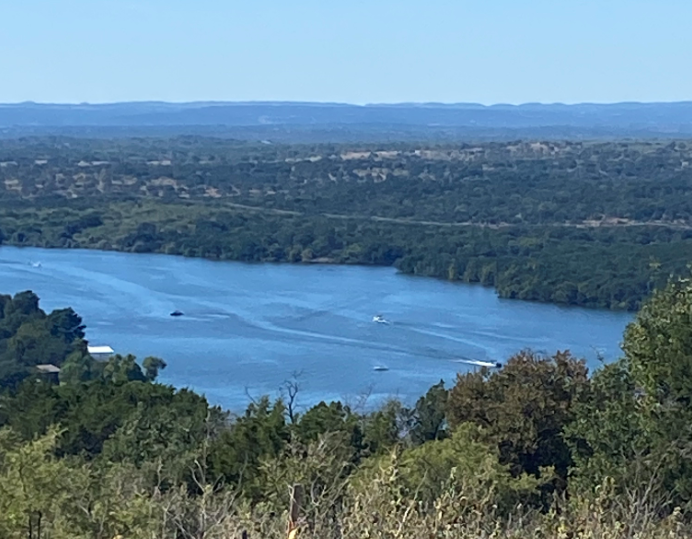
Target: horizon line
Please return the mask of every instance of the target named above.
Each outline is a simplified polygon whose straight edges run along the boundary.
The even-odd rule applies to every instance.
[[[358,103],[331,101],[302,101],[280,100],[205,100],[179,101],[147,100],[90,102],[40,102],[29,100],[18,102],[1,102],[0,107],[38,106],[43,107],[55,106],[60,107],[92,107],[130,105],[215,106],[240,105],[324,106],[361,107],[359,108],[376,107],[439,107],[514,108],[536,106],[550,107],[555,106],[567,107],[588,106],[647,105],[692,105],[692,100],[672,101],[625,101],[597,102],[589,101],[568,103],[562,102],[542,102],[500,103],[485,104],[476,102],[462,102],[415,101]]]

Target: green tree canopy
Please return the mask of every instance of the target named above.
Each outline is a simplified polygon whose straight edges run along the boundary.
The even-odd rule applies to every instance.
[[[566,479],[569,467],[572,463],[570,451],[563,437],[563,429],[573,421],[573,409],[576,402],[587,396],[588,384],[587,369],[583,360],[577,360],[568,353],[558,353],[551,357],[543,357],[531,352],[523,352],[511,357],[500,371],[492,372],[486,369],[458,376],[457,383],[450,391],[448,402],[448,419],[453,429],[466,422],[471,422],[482,428],[487,440],[498,447],[501,462],[510,466],[512,473],[519,475],[523,473],[539,475],[541,468],[552,466],[562,480]]]
[[[576,476],[582,479],[584,488],[591,488],[608,479],[613,480],[620,489],[632,488],[632,483],[649,485],[648,490],[672,498],[677,504],[689,504],[692,500],[692,465],[689,460],[692,449],[692,279],[672,281],[665,289],[655,292],[626,330],[623,344],[624,356],[619,362],[608,366],[594,376],[591,401],[581,406],[578,411],[578,420],[571,429],[577,463]]]

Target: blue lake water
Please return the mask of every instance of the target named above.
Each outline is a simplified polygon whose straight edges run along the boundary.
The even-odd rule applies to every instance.
[[[11,293],[31,289],[39,295],[44,310],[71,306],[84,318],[90,345],[109,345],[118,352],[162,357],[169,363],[159,380],[177,387],[189,387],[206,395],[211,402],[237,411],[262,394],[278,395],[283,383],[298,374],[299,403],[305,405],[336,398],[354,404],[396,397],[412,402],[441,378],[450,384],[458,373],[473,368],[457,361],[464,358],[501,361],[525,347],[548,353],[566,349],[585,359],[592,368],[598,367],[598,353],[611,360],[619,356],[622,332],[633,315],[498,299],[492,289],[397,274],[394,269],[335,266],[254,265],[157,255],[91,251],[0,247],[0,293]],[[373,324],[373,314],[382,314],[391,324]],[[169,314],[180,309],[185,315],[175,319]],[[376,366],[387,366],[387,372],[374,371]]]

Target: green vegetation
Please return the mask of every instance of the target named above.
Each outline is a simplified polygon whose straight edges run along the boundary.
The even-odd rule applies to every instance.
[[[75,383],[99,380],[110,382],[154,380],[158,376],[158,372],[166,367],[166,363],[159,358],[149,357],[143,361],[144,372],[137,364],[133,356],[124,357],[117,355],[107,363],[95,363],[88,354],[82,319],[70,308],[56,310],[47,315],[39,306],[39,298],[32,291],[26,291],[13,296],[0,295],[0,388],[15,387],[26,379],[32,377],[45,378],[50,372],[42,371],[39,367],[49,365],[61,368],[59,377],[62,382]]]
[[[84,325],[69,308],[45,315],[30,291],[3,299],[0,340],[4,378],[0,387],[0,537],[7,538],[97,539],[166,537],[219,539],[242,537],[285,538],[290,485],[303,485],[298,524],[298,537],[327,539],[408,537],[475,538],[684,538],[692,535],[692,468],[688,461],[692,437],[692,279],[682,279],[654,293],[625,332],[623,358],[588,375],[584,362],[560,351],[548,358],[524,351],[509,359],[501,370],[460,374],[448,391],[440,381],[410,409],[395,400],[369,413],[334,402],[301,408],[299,387],[293,384],[287,401],[260,398],[238,417],[211,406],[195,393],[158,384],[155,377],[165,362],[149,357],[140,367],[133,356],[116,356],[101,364],[84,352]],[[62,366],[59,380],[33,368],[38,354]],[[17,347],[18,335],[31,336],[32,346]]]
[[[191,137],[168,139],[83,140],[62,138],[0,140],[0,238],[12,245],[113,249],[137,252],[161,252],[226,260],[394,265],[403,272],[493,286],[502,297],[635,311],[655,287],[664,284],[670,275],[684,275],[692,254],[692,144],[687,142],[537,143],[521,142],[447,146],[375,145],[270,146]]]
[[[38,373],[37,365],[51,364],[57,366],[66,366],[69,373],[71,365],[76,365],[85,357],[87,352],[81,318],[71,309],[56,310],[47,315],[39,306],[39,298],[28,290],[13,297],[4,295],[0,296],[0,387],[14,386],[33,373]]]

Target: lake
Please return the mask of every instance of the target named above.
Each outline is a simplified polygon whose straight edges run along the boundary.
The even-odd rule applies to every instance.
[[[308,405],[332,398],[355,404],[397,397],[411,403],[441,378],[452,384],[457,373],[476,367],[457,362],[462,359],[501,361],[525,347],[548,354],[564,349],[586,359],[591,368],[599,366],[598,353],[607,359],[619,357],[622,333],[633,314],[609,312],[499,299],[492,289],[398,274],[394,269],[345,266],[248,264],[190,259],[175,256],[92,251],[0,247],[0,293],[13,293],[29,289],[37,293],[45,310],[71,306],[83,317],[91,345],[109,345],[119,353],[133,353],[142,359],[149,354],[164,358],[168,364],[159,381],[203,393],[211,402],[235,410],[243,409],[251,399],[266,394],[277,396],[283,383],[296,375],[300,387],[299,404]],[[374,314],[382,314],[391,324],[373,323]],[[184,317],[170,317],[173,310],[183,311]]]

